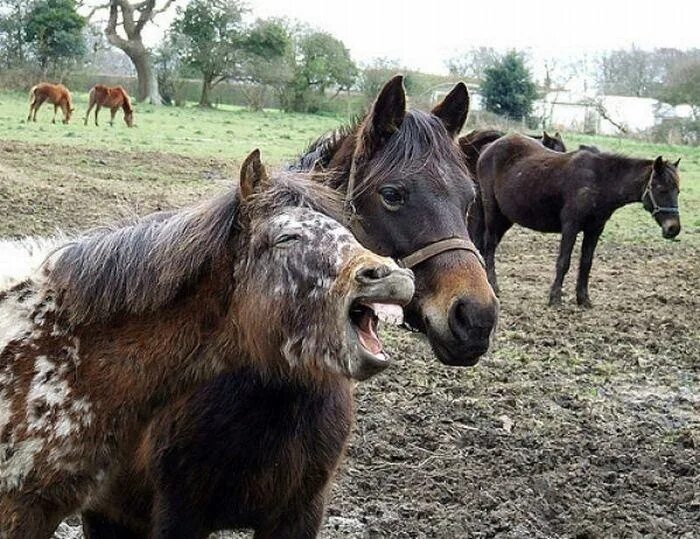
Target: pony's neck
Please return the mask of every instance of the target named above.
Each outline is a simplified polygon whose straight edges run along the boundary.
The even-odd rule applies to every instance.
[[[630,162],[626,170],[622,174],[618,181],[619,188],[617,192],[616,202],[621,206],[642,201],[641,200],[645,189],[648,184],[652,169],[653,161],[642,159],[625,158]]]

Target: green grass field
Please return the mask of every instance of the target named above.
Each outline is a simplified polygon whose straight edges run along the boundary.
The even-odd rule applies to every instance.
[[[317,136],[348,121],[346,117],[283,113],[274,109],[256,113],[241,108],[224,106],[210,110],[203,110],[193,106],[177,108],[136,105],[136,128],[127,129],[119,112],[113,128],[108,125],[109,111],[103,110],[100,117],[101,125],[97,128],[90,121],[86,127],[82,122],[86,108],[86,94],[75,94],[74,99],[76,109],[70,125],[51,124],[52,106],[43,105],[36,123],[25,123],[29,99],[23,93],[0,93],[0,139],[33,143],[64,144],[139,153],[159,152],[196,158],[212,158],[228,161],[235,166],[253,148],[260,148],[267,163],[277,164],[292,158]],[[682,236],[700,243],[700,148],[696,147],[655,144],[624,138],[592,136],[564,133],[565,141],[573,149],[581,143],[598,145],[601,149],[635,156],[651,158],[660,154],[669,159],[682,158],[681,167],[682,187],[681,204],[684,232]],[[655,232],[649,233],[649,217],[633,205],[618,212],[606,230],[606,236],[623,240],[656,241]]]

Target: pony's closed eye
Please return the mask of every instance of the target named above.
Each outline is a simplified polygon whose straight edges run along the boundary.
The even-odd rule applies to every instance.
[[[276,237],[273,244],[276,247],[287,247],[301,240],[301,235],[297,233],[285,233]]]

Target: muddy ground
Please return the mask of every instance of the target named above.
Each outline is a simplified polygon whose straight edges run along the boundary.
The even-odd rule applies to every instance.
[[[573,304],[573,273],[567,278],[564,305],[556,310],[545,306],[558,238],[515,229],[507,235],[498,256],[502,309],[498,336],[493,351],[471,370],[442,367],[418,337],[394,329],[384,339],[397,361],[393,368],[357,389],[357,424],[346,459],[332,492],[324,538],[415,537],[700,537],[700,229],[687,226],[677,242],[664,242],[652,221],[647,222],[655,237],[633,242],[623,234],[609,234],[601,241],[594,264],[591,288],[594,309],[582,311]],[[164,154],[127,154],[70,149],[58,160],[30,145],[0,143],[0,236],[50,232],[57,227],[85,228],[129,213],[179,205],[221,188],[236,168],[219,161],[178,158]],[[56,537],[77,537],[76,520],[64,525]],[[137,176],[127,168],[135,163]]]

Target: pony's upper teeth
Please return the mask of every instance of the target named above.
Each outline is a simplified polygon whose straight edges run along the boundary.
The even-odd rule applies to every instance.
[[[373,303],[371,307],[379,319],[383,322],[395,325],[399,325],[403,323],[403,310],[401,306],[393,304]]]

